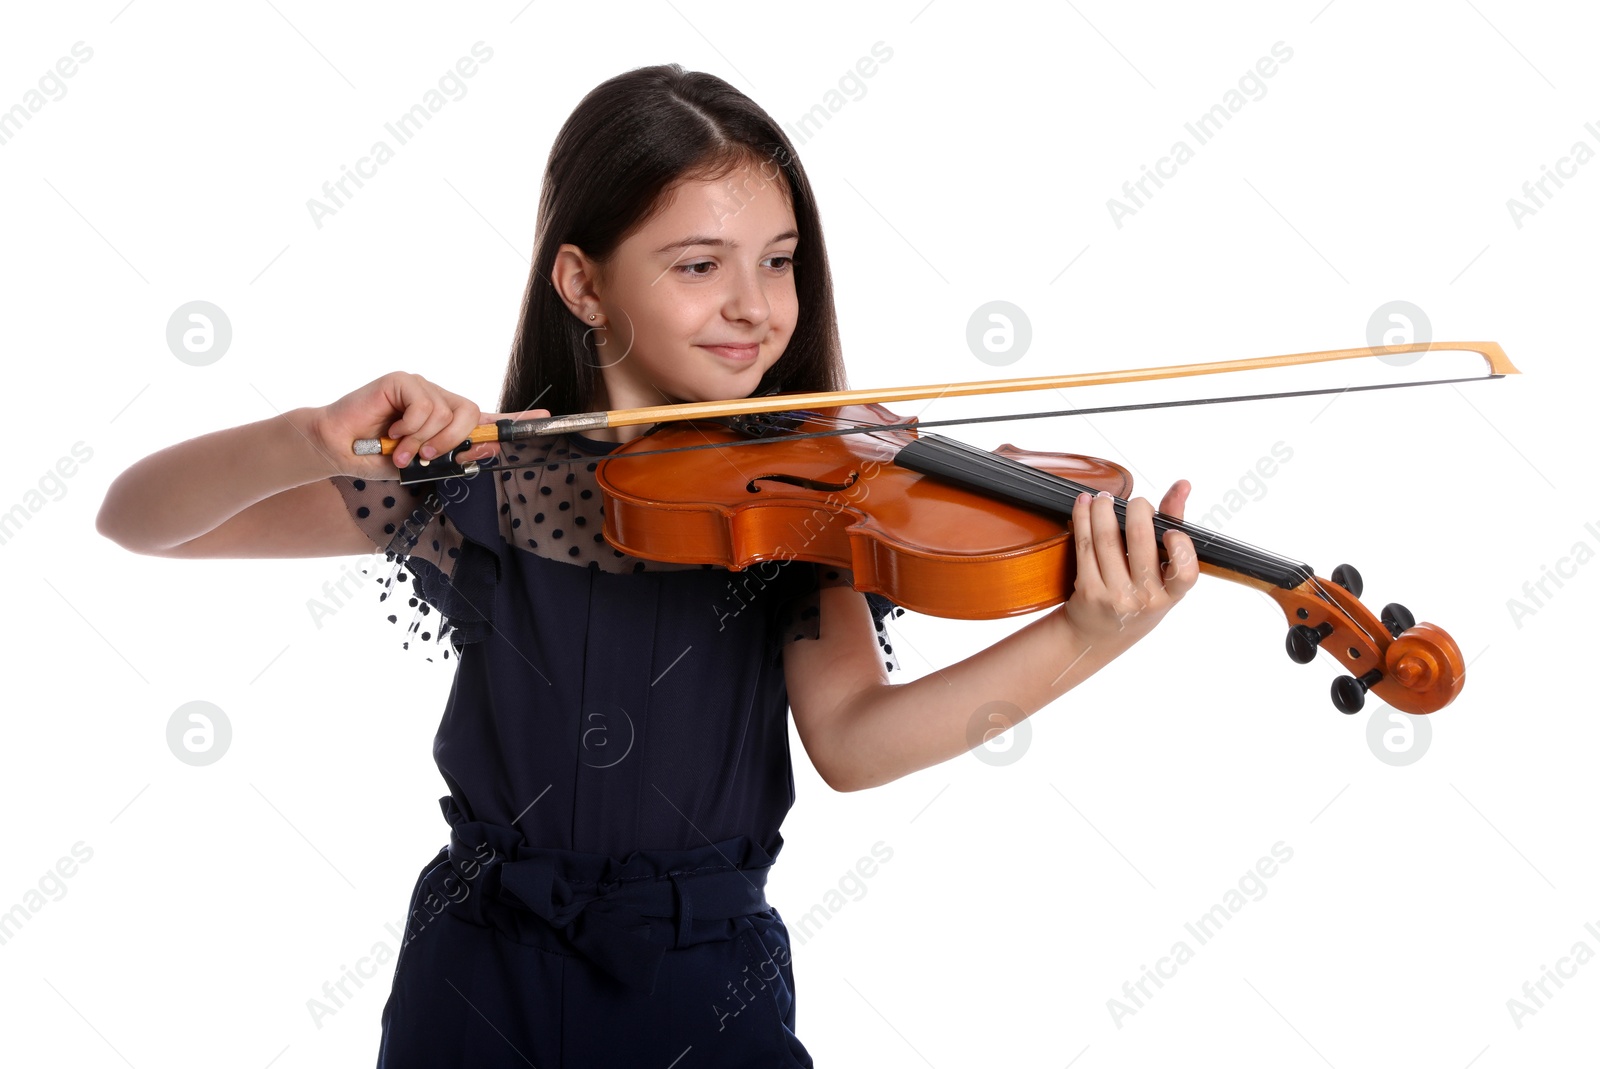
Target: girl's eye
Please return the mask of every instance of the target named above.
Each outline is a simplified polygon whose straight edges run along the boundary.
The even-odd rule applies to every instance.
[[[674,270],[691,277],[707,277],[710,273],[710,269],[717,267],[714,260],[692,262],[674,265]],[[793,257],[786,254],[767,258],[766,263],[774,270],[780,272],[787,271],[792,267]]]

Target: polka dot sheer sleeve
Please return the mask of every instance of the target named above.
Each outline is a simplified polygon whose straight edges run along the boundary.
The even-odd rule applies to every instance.
[[[407,649],[414,639],[427,646],[449,636],[455,651],[492,633],[496,584],[516,553],[527,553],[572,566],[618,574],[711,569],[711,564],[678,564],[640,559],[613,548],[604,540],[605,511],[596,471],[614,445],[571,434],[519,444],[506,452],[507,469],[491,462],[476,476],[416,484],[332,477],[356,523],[386,557],[389,571],[378,579],[390,608],[389,621],[405,626]],[[849,571],[789,560],[780,568],[778,585],[765,596],[773,654],[790,641],[820,637],[820,589],[852,584]],[[905,611],[878,594],[866,594],[882,658],[890,670],[900,667],[884,621]]]
[[[439,647],[448,636],[451,644],[443,649],[442,658],[449,659],[451,647],[458,655],[467,643],[479,641],[493,631],[494,588],[500,574],[498,538],[469,537],[450,519],[465,512],[474,495],[482,499],[486,486],[458,479],[407,486],[395,481],[375,481],[336,476],[331,478],[357,525],[386,557],[376,581],[383,588],[378,599],[389,607],[388,621],[404,627],[403,648],[410,649],[414,640],[424,648]]]

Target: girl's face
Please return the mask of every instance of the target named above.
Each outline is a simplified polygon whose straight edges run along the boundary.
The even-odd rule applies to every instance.
[[[604,327],[593,334],[606,396],[597,400],[597,408],[624,408],[685,401],[736,399],[749,396],[786,348],[796,326],[798,307],[792,261],[797,242],[797,225],[781,173],[747,165],[722,179],[681,182],[665,191],[666,206],[621,243],[610,261],[598,270],[575,246],[562,246],[578,254],[565,262],[585,265],[590,290],[576,302],[584,326]]]

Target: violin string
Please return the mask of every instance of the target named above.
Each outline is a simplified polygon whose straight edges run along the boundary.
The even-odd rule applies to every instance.
[[[1201,529],[1185,521],[1178,521],[1157,512],[1155,519],[1158,526],[1179,530],[1200,541],[1202,550],[1211,550],[1215,557],[1217,548],[1227,549],[1224,557],[1229,555],[1246,563],[1273,566],[1292,573],[1305,575],[1304,583],[1310,586],[1322,601],[1353,629],[1368,639],[1380,656],[1391,640],[1386,628],[1379,635],[1343,610],[1323,582],[1308,565],[1220,533]],[[1093,488],[1003,457],[995,457],[1009,465],[1016,464],[1016,474],[1045,486],[1062,483],[1094,492]],[[1117,513],[1120,527],[1125,529],[1127,500],[1113,494],[1113,503]],[[985,457],[996,456],[985,452]]]
[[[1249,565],[1257,565],[1256,571],[1269,581],[1273,568],[1286,573],[1299,581],[1293,585],[1309,585],[1324,603],[1355,631],[1367,638],[1380,660],[1391,638],[1385,627],[1379,635],[1344,610],[1309,566],[1217,532],[1205,531],[1157,512],[1156,527],[1179,530],[1200,541],[1198,549],[1203,556],[1208,549],[1215,562],[1245,574],[1252,574]],[[972,463],[972,480],[976,484],[987,469],[992,472],[1002,472],[1035,484],[1052,496],[1062,489],[1094,492],[1094,488],[1067,478],[1036,469],[1020,461],[999,455],[950,439],[935,435],[930,437]],[[1125,529],[1127,500],[1112,495],[1120,526]],[[1219,546],[1228,552],[1217,553]]]
[[[1217,563],[1236,567],[1237,561],[1258,565],[1258,570],[1269,569],[1300,576],[1313,574],[1309,566],[1219,533],[1204,530],[1158,512],[1157,525],[1166,529],[1180,530],[1199,542],[1202,550],[1212,550]],[[1095,488],[940,436],[930,436],[960,453],[977,468],[987,467],[992,471],[1004,471],[1021,481],[1033,484],[1047,496],[1053,496],[1065,488],[1074,492],[1097,492]],[[1120,525],[1125,523],[1128,500],[1112,495]],[[1070,509],[1063,500],[1059,509],[1064,514]]]
[[[1309,565],[1247,542],[1157,512],[1154,518],[1156,527],[1183,532],[1199,543],[1201,552],[1208,551],[1223,566],[1248,574],[1252,564],[1260,571],[1278,570],[1301,578],[1333,612],[1372,643],[1380,658],[1390,638],[1386,629],[1378,635],[1344,611]],[[1095,488],[942,436],[930,436],[957,447],[981,464],[1002,468],[1051,491],[1067,486],[1078,492],[1097,492]],[[807,423],[859,427],[835,416],[826,416],[819,412],[807,412]],[[1113,494],[1112,501],[1121,528],[1125,530],[1128,500]],[[955,421],[930,422],[914,425],[925,428]],[[1171,407],[1182,402],[1165,402],[1151,407]],[[1467,379],[1439,381],[1477,381],[1478,376]],[[886,425],[874,429],[888,429]],[[1080,415],[1088,410],[1077,410]],[[1334,391],[1308,391],[1325,393]]]
[[[1342,610],[1319,578],[1313,575],[1309,582],[1320,598],[1336,611],[1346,623],[1368,639],[1376,649],[1381,664],[1386,648],[1393,639],[1386,627],[1381,627],[1380,632],[1375,633],[1358,620]]]
[[[1249,575],[1253,564],[1256,572],[1269,573],[1274,570],[1289,574],[1309,586],[1331,611],[1371,643],[1380,661],[1390,639],[1386,629],[1378,635],[1344,611],[1309,565],[1243,541],[1157,512],[1153,520],[1158,528],[1181,531],[1199,543],[1197,550],[1203,556],[1208,550],[1215,563]],[[1033,467],[1013,458],[1006,457],[939,435],[928,435],[928,439],[935,439],[956,449],[974,463],[974,481],[983,467],[1006,472],[1039,486],[1052,494],[1064,488],[1077,492],[1097,492],[1094,487]],[[827,416],[820,412],[806,412],[807,423],[857,427],[836,416]],[[1125,530],[1128,500],[1113,494],[1112,499],[1121,529]],[[797,433],[781,427],[778,432],[794,437],[810,437],[810,433]],[[1059,512],[1068,513],[1071,509],[1063,502]]]
[[[1180,531],[1200,542],[1202,549],[1213,550],[1220,563],[1228,563],[1228,558],[1297,574],[1312,574],[1308,565],[1217,532],[1212,532],[1158,512],[1156,516],[1157,526]],[[1075,492],[1097,492],[1094,488],[1067,478],[1034,468],[1029,465],[970,447],[965,448],[974,451],[969,454],[976,463],[988,464],[994,467],[1003,466],[1017,477],[1050,492],[1066,487]],[[1127,500],[1113,494],[1112,500],[1120,525],[1125,527]],[[961,447],[965,443],[953,443]]]
[[[1201,551],[1209,550],[1215,556],[1261,565],[1273,566],[1289,572],[1305,574],[1305,581],[1325,603],[1337,611],[1355,630],[1364,635],[1381,651],[1389,637],[1386,631],[1381,638],[1343,611],[1322,581],[1308,565],[1234,537],[1201,528],[1187,521],[1180,521],[1158,512],[1154,518],[1157,527],[1181,531],[1200,543]],[[1094,488],[1018,463],[1025,478],[1034,479],[1043,485],[1050,480],[1058,480],[1094,493]],[[1112,501],[1121,527],[1125,530],[1128,500],[1113,494]],[[1222,560],[1225,565],[1231,562]]]

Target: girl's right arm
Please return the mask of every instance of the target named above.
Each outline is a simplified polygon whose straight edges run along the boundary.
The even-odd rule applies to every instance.
[[[481,423],[492,422],[474,403],[413,374],[394,371],[324,407],[296,409],[273,418],[208,434],[168,447],[134,464],[113,482],[97,517],[97,530],[131,552],[168,557],[313,557],[372,552],[373,544],[358,527],[330,477],[341,475],[377,481],[399,479],[399,471],[419,449],[424,457],[445,454]],[[355,456],[351,451],[352,440],[381,434],[401,441],[392,455]],[[474,446],[462,459],[482,459],[499,454],[498,443]]]

